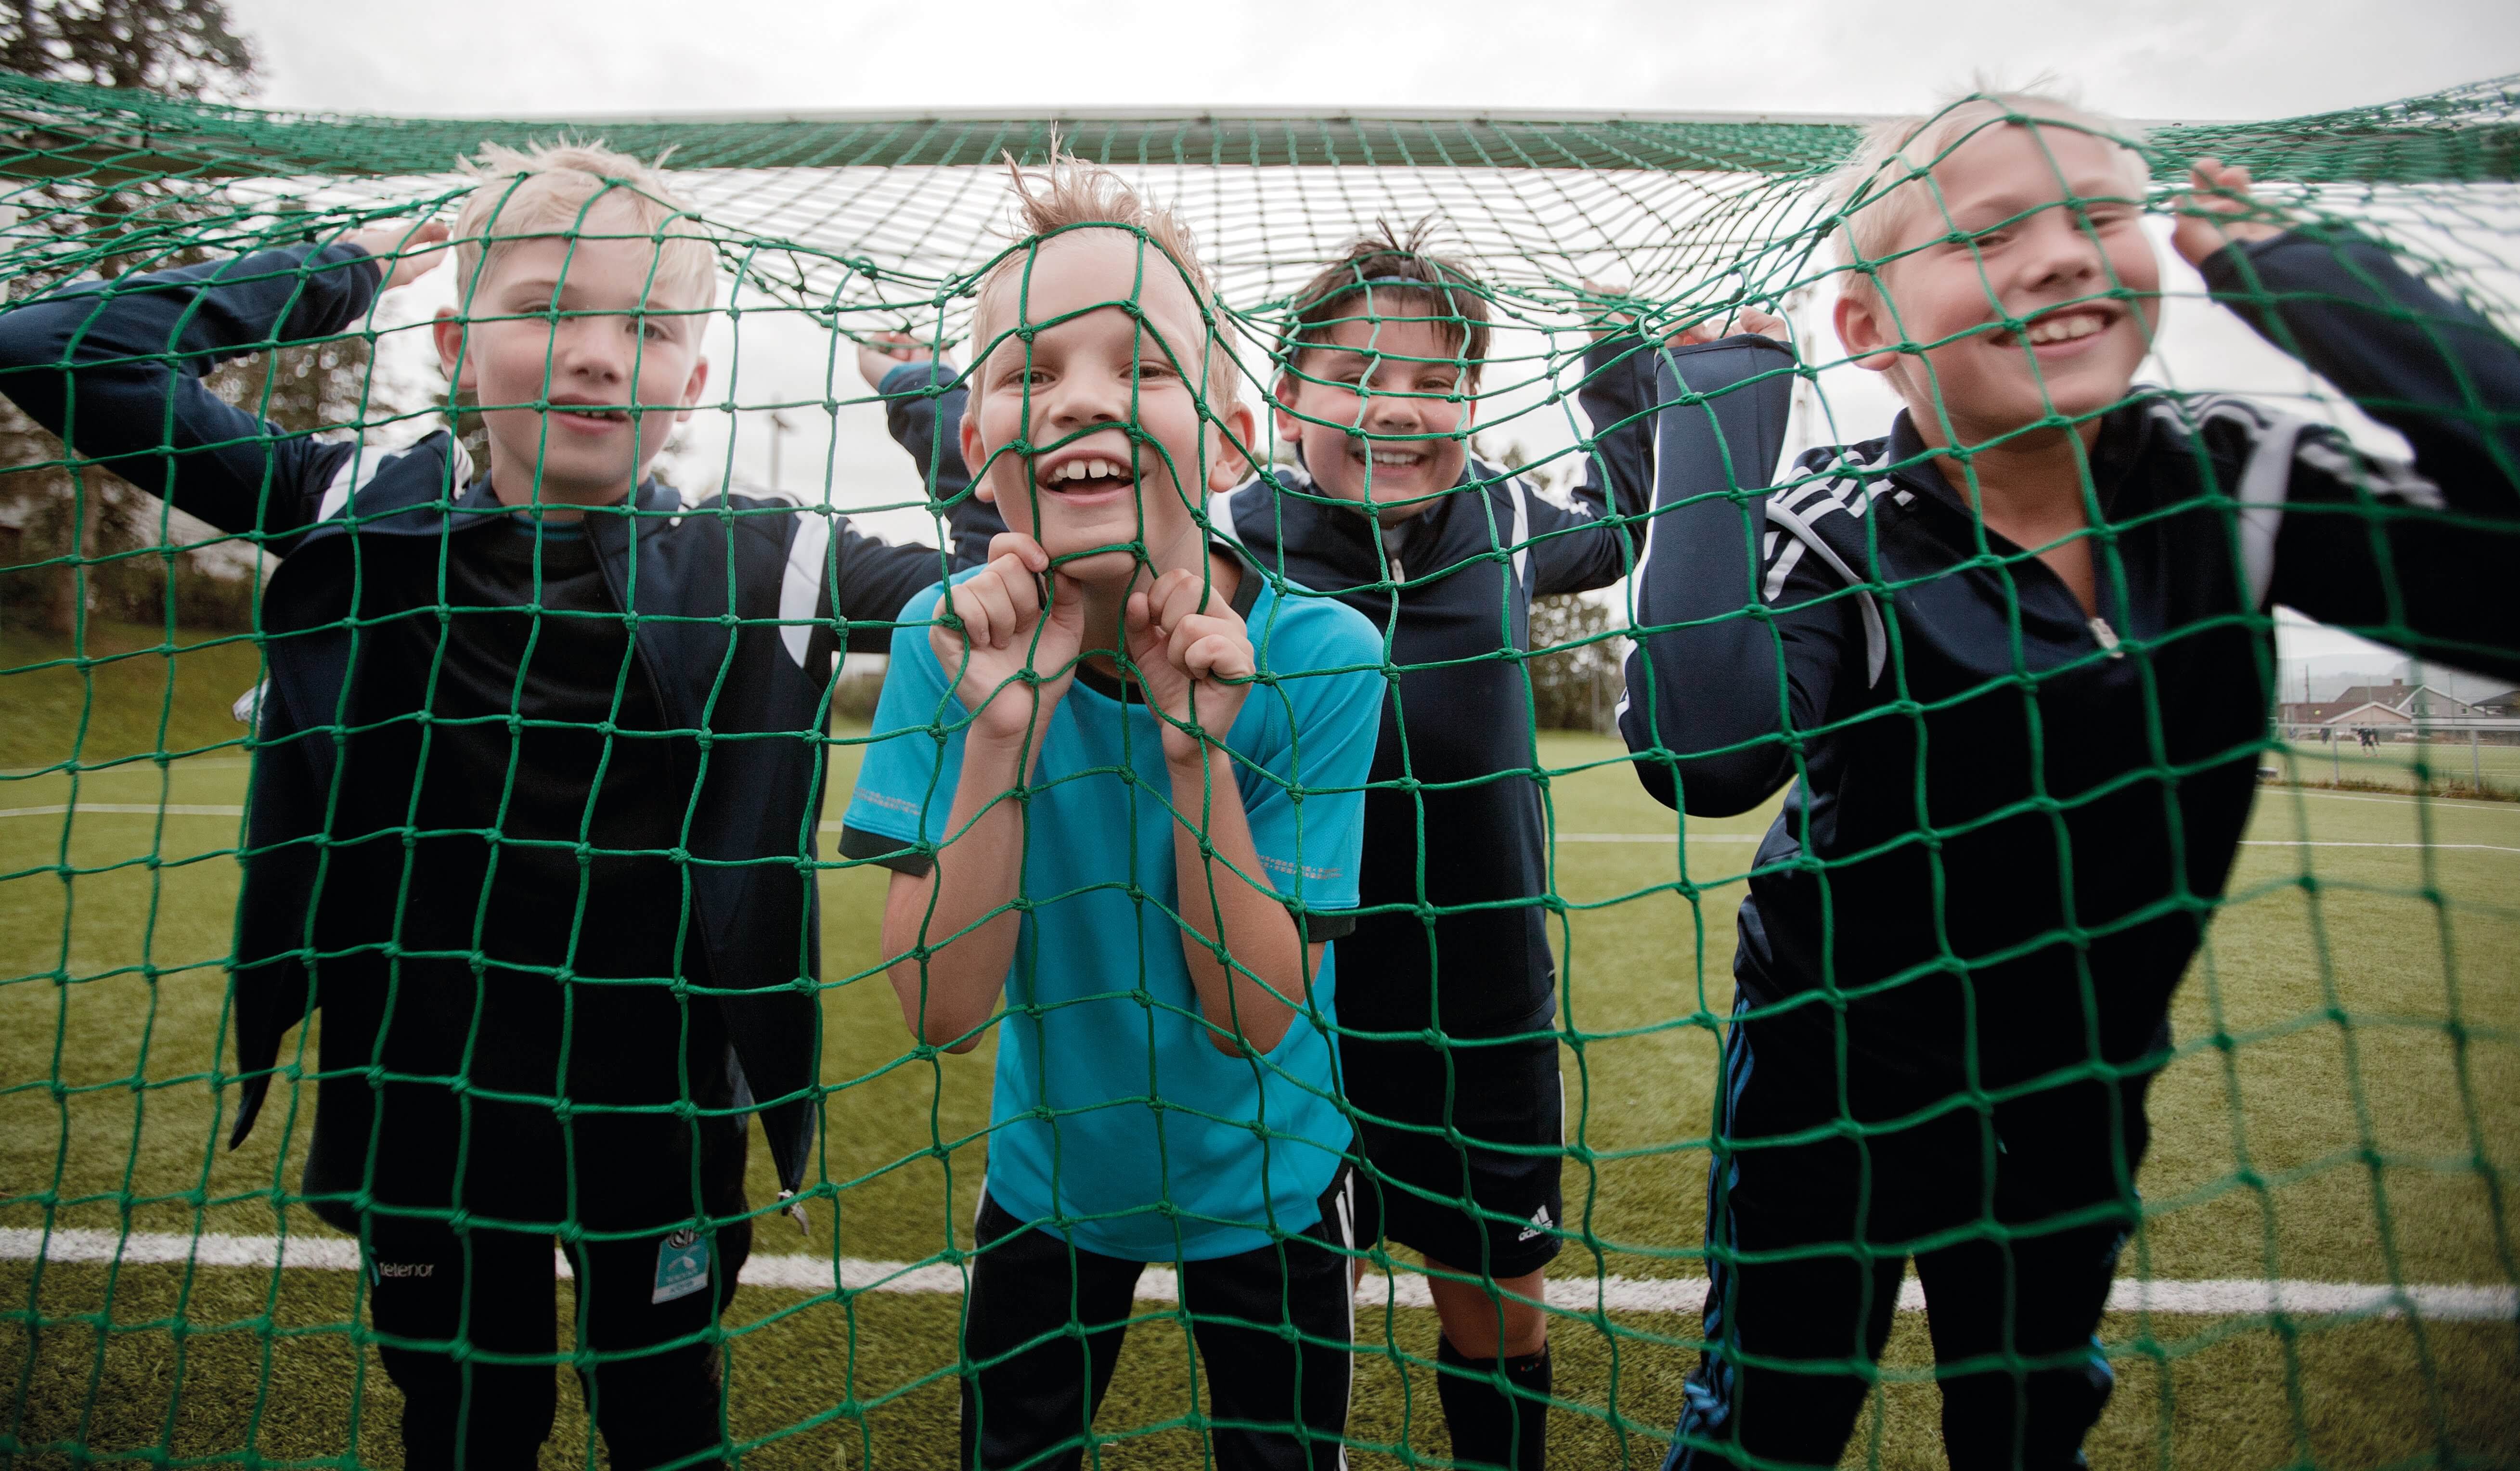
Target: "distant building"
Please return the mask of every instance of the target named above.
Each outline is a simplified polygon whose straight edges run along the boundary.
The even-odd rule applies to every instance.
[[[2486,713],[2474,704],[2452,697],[2426,685],[2413,688],[2407,699],[2396,707],[2418,719],[2453,719],[2476,718]]]
[[[2512,689],[2475,702],[2475,707],[2480,713],[2490,716],[2503,718],[2520,718],[2520,689]]]
[[[2335,700],[2289,702],[2278,705],[2278,722],[2288,726],[2410,724],[2420,720],[2449,720],[2500,714],[2480,704],[2459,700],[2428,685],[2408,686],[2402,678],[2387,685],[2349,686]],[[2520,690],[2496,698],[2520,701]],[[2380,712],[2379,718],[2363,718],[2370,712]]]
[[[2366,701],[2342,712],[2323,724],[2332,725],[2340,729],[2388,727],[2399,728],[2414,725],[2416,719],[2407,711],[2372,701]]]

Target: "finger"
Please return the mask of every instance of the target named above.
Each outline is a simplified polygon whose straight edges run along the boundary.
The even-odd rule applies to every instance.
[[[1180,663],[1194,679],[1249,679],[1255,668],[1251,647],[1246,640],[1224,633],[1211,633],[1195,640],[1184,649]]]
[[[1195,675],[1189,661],[1190,652],[1202,639],[1213,637],[1217,631],[1206,618],[1192,617],[1170,630],[1165,642],[1164,658],[1174,666]]]
[[[1168,657],[1168,644],[1163,630],[1156,624],[1153,605],[1148,592],[1140,591],[1131,595],[1123,609],[1124,641],[1131,657],[1142,667],[1162,648]]]
[[[966,584],[986,619],[984,646],[1001,649],[1014,642],[1024,626],[1016,608],[1017,587],[1030,581],[1029,574],[1016,570],[1011,578],[1004,567],[991,566]]]
[[[941,663],[950,669],[959,664],[967,655],[971,646],[968,636],[968,621],[964,619],[951,594],[936,608],[929,632],[931,647]]]
[[[1744,309],[1741,320],[1741,327],[1744,332],[1768,336],[1780,340],[1786,339],[1789,334],[1782,317],[1755,309]]]
[[[1636,324],[1635,315],[1612,304],[1624,298],[1624,292],[1590,280],[1581,283],[1584,291],[1597,299],[1593,304],[1587,323],[1588,336],[1598,341],[1618,332],[1632,330]]]
[[[953,587],[948,596],[948,607],[959,626],[959,637],[967,646],[975,649],[995,646],[990,622],[991,610],[976,585],[984,579],[975,578]]]
[[[2223,165],[2219,160],[2208,157],[2198,159],[2191,172],[2199,201],[2222,212],[2231,212],[2239,202],[2232,197],[2247,195],[2252,178],[2244,167]]]
[[[1176,664],[1182,664],[1191,648],[1203,640],[1217,637],[1243,639],[1243,631],[1238,625],[1211,615],[1195,615],[1184,619],[1170,634],[1168,655]]]
[[[1012,622],[1009,626],[1010,635],[1019,635],[1029,630],[1039,618],[1046,595],[1043,580],[1016,557],[1006,556],[991,564],[999,590],[1005,595]]]
[[[1219,602],[1212,580],[1192,569],[1178,569],[1157,584],[1162,597],[1160,620],[1167,629],[1176,627],[1188,618],[1204,613]]]
[[[1185,600],[1184,594],[1192,575],[1185,569],[1176,569],[1157,578],[1146,592],[1151,622],[1167,636],[1189,614],[1196,610],[1195,603]]]
[[[1132,601],[1142,598],[1146,601],[1148,621],[1159,632],[1167,634],[1179,620],[1179,614],[1174,611],[1175,596],[1187,574],[1182,568],[1162,574],[1139,593],[1133,594]]]
[[[985,612],[987,621],[985,647],[1003,648],[1014,642],[1021,625],[1014,605],[1016,595],[1003,569],[994,566],[966,584]],[[1028,583],[1030,574],[1017,572],[1015,578]]]
[[[1051,589],[1052,601],[1049,606],[1049,619],[1071,629],[1081,628],[1083,617],[1082,609],[1084,599],[1082,584],[1063,573],[1053,572],[1039,579]]]
[[[1011,555],[1019,559],[1027,571],[1037,574],[1049,570],[1050,558],[1037,540],[1028,534],[1016,531],[1006,531],[993,536],[989,548],[989,559],[993,562]]]

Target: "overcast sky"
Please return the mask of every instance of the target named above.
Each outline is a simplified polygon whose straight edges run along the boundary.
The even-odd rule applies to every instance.
[[[503,114],[952,108],[1325,106],[1870,112],[1911,110],[1982,68],[2017,78],[2045,68],[2081,81],[2091,104],[2137,118],[2284,116],[2372,103],[2520,70],[2520,7],[2503,0],[1769,0],[1461,1],[1407,7],[1320,0],[1097,0],[1092,5],[971,0],[434,0],[424,8],[363,0],[228,0],[265,58],[260,102],[275,107],[420,113]]]
[[[427,8],[294,0],[228,0],[263,57],[256,104],[279,109],[495,116],[954,109],[1036,114],[1061,108],[1389,108],[1871,113],[1919,110],[1981,74],[2014,83],[2047,71],[2079,85],[2089,104],[2135,119],[2274,117],[2362,106],[2520,71],[2520,5],[2504,0],[1749,0],[1683,5],[1663,0],[1541,5],[1465,0],[1430,7],[1364,7],[1351,0],[1099,0],[1090,7],[983,0],[869,4],[861,0],[437,0]],[[900,469],[871,403],[818,415],[787,448],[790,480],[800,465],[843,505],[850,485],[890,484]],[[2189,347],[2167,360],[2211,366],[2200,387],[2279,391],[2301,376],[2234,324],[2200,306],[2173,317]],[[753,415],[714,415],[692,426],[678,469],[765,483],[770,447]],[[826,334],[799,329],[753,338],[749,371],[817,385],[828,367],[855,379]],[[1846,438],[1883,431],[1892,403],[1849,369],[1824,385]],[[2295,628],[2284,638],[2287,658],[2357,654],[2360,641]],[[871,517],[885,535],[922,535],[920,513]],[[444,292],[436,282],[406,303],[415,320]],[[724,375],[729,348],[722,324],[710,343]],[[1378,13],[1409,18],[1376,30],[1359,22]]]

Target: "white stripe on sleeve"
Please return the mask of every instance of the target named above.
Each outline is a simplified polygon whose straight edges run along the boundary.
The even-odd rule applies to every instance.
[[[794,518],[796,526],[783,577],[779,616],[782,622],[781,636],[789,654],[801,670],[806,664],[825,574],[832,529],[830,511],[819,509],[798,512]]]

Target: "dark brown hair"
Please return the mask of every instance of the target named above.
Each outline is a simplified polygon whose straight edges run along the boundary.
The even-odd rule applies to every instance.
[[[1474,381],[1487,354],[1490,334],[1489,308],[1483,290],[1464,265],[1424,248],[1435,223],[1431,216],[1401,232],[1378,220],[1374,232],[1359,238],[1294,295],[1292,310],[1275,352],[1282,374],[1293,375],[1302,352],[1327,345],[1328,328],[1365,315],[1365,299],[1371,291],[1374,317],[1413,315],[1432,321],[1450,344],[1458,348],[1469,378]],[[1395,296],[1406,311],[1390,310]]]

